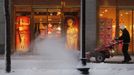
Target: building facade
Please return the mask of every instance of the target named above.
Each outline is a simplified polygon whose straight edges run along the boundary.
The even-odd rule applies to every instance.
[[[53,37],[55,38],[59,38],[64,35],[66,37],[68,36],[66,43],[65,41],[65,46],[67,42],[67,44],[68,48],[72,48],[79,49],[79,40],[75,38],[79,38],[79,36],[75,37],[74,34],[79,35],[79,31],[80,13],[80,0],[75,1],[67,0],[53,0],[55,1],[49,0],[29,0],[25,1],[21,0],[12,0],[11,3],[11,16],[13,19],[11,20],[12,24],[11,25],[12,31],[11,35],[13,36],[12,39],[12,51],[14,52],[18,52],[22,53],[29,52],[31,43],[34,40],[39,37],[43,39],[44,38],[48,37],[49,38]],[[73,20],[72,21],[73,25],[72,27],[69,27],[69,19]]]
[[[0,17],[1,15],[0,20],[0,33],[1,37],[0,38],[0,54],[3,54],[4,53],[4,49],[5,41],[4,42],[5,38],[5,27],[4,14],[4,0],[0,0],[0,14],[1,12]]]
[[[12,38],[11,39],[11,43],[12,51],[15,52],[20,52],[24,53],[29,51],[29,46],[31,43],[31,41],[35,39],[38,35],[49,36],[49,34],[54,33],[52,32],[56,33],[55,37],[62,35],[68,36],[66,35],[68,25],[67,20],[70,18],[72,18],[75,24],[75,26],[78,30],[78,34],[79,36],[80,26],[80,9],[81,5],[80,4],[80,0],[25,0],[27,1],[21,0],[11,0],[11,27],[11,34]],[[133,27],[134,19],[133,21],[134,14],[133,16],[134,10],[134,1],[132,0],[86,0],[86,40],[86,51],[92,51],[98,46],[103,45],[101,44],[106,44],[116,37],[119,37],[121,34],[119,27],[120,24],[125,24],[129,32],[131,37],[131,41],[129,51],[132,54],[134,54],[133,45],[134,45],[133,38],[133,31],[134,31]],[[5,27],[4,20],[4,14],[0,14],[2,16],[0,20],[1,27],[0,31],[0,35],[5,35],[4,28]],[[3,37],[0,37],[0,46],[4,46],[5,44],[3,40],[5,40],[5,36],[1,36]],[[121,44],[117,49],[116,53],[119,54],[121,53]],[[77,49],[79,49],[79,44],[80,40],[78,36]],[[58,29],[58,26],[60,30],[55,30],[57,31],[51,30],[55,28],[54,27]],[[1,7],[3,4],[3,0],[0,0],[2,4]],[[0,8],[2,13],[3,9],[4,8]]]

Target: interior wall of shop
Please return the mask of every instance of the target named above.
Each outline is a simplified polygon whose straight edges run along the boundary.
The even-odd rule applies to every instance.
[[[4,14],[4,0],[0,0],[0,54],[4,52],[4,48],[5,40],[5,27]]]
[[[86,0],[86,51],[93,51],[95,49],[96,45],[96,36],[97,38],[96,33],[97,27],[96,26],[97,22],[96,24],[96,0]]]

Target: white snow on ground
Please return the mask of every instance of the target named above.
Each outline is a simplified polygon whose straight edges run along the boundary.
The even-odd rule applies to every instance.
[[[61,61],[55,60],[41,60],[41,57],[40,59],[36,58],[38,57],[34,58],[36,56],[28,56],[26,57],[28,58],[24,58],[27,56],[24,57],[12,57],[12,72],[8,74],[8,73],[5,72],[5,63],[4,59],[1,59],[0,62],[0,75],[83,75],[76,69],[78,65],[79,64],[71,65],[67,63],[64,62],[66,61],[59,60]],[[109,63],[87,63],[87,66],[90,67],[89,73],[90,71],[89,75],[133,75],[134,73],[134,64],[121,64],[111,63],[113,64]],[[118,59],[117,60],[119,61],[118,57],[119,58],[121,58],[117,56],[116,55],[113,59]],[[63,63],[61,64],[56,64],[58,63]],[[111,61],[112,59],[112,57],[110,60]],[[134,60],[134,57],[133,58]],[[133,60],[132,61],[133,63]]]
[[[104,63],[94,64],[95,63],[89,65],[90,64],[88,64],[91,68],[90,71],[90,75],[133,75],[134,73],[134,64],[110,64]]]

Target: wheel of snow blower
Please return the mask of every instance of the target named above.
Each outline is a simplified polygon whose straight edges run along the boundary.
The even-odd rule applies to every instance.
[[[103,53],[98,53],[100,52],[96,53],[96,54],[95,58],[97,62],[104,62],[105,58],[105,57]]]

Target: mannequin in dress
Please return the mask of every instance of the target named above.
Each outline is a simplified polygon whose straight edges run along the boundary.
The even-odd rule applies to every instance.
[[[77,48],[78,40],[78,29],[74,26],[74,22],[73,19],[68,19],[67,22],[68,27],[67,30],[66,37],[67,35],[66,39],[67,37],[67,48],[76,50],[78,47]]]

